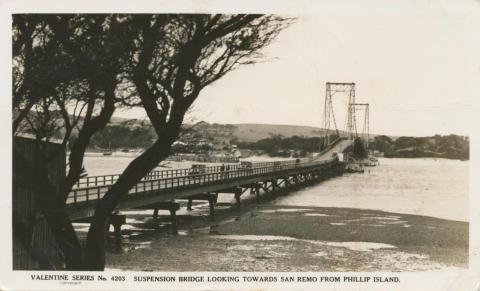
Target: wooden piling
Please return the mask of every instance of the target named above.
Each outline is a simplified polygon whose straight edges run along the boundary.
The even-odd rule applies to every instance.
[[[238,188],[236,192],[235,190],[234,196],[235,194],[236,206],[239,211],[240,209],[240,204],[241,204],[240,200],[241,192],[242,194],[241,188]]]

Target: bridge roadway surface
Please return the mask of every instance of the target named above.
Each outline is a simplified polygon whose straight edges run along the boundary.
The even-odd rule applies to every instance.
[[[277,162],[269,162],[253,163],[251,168],[241,168],[239,164],[233,165],[207,167],[204,174],[189,174],[190,169],[155,171],[150,173],[132,188],[117,208],[122,209],[138,208],[169,200],[188,197],[199,193],[232,191],[228,189],[250,185],[264,181],[276,181],[282,178],[306,174],[316,171],[327,171],[337,166],[339,161],[333,157],[333,152],[343,152],[352,142],[348,140],[337,140],[325,151],[318,157],[313,160],[309,159],[302,159],[298,162],[292,160]],[[109,175],[105,176],[95,176],[82,178],[73,189],[67,200],[67,206],[71,219],[75,220],[92,216],[94,212],[96,201],[103,196],[117,179],[119,175]]]
[[[327,151],[323,152],[320,156],[315,159],[317,160],[327,160],[332,158],[333,153],[343,153],[347,148],[353,144],[352,140],[342,139],[337,142],[332,144],[332,145]]]

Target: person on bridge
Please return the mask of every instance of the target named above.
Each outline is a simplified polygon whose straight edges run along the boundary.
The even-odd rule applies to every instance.
[[[224,179],[226,178],[225,172],[224,174],[223,172],[225,171],[225,166],[223,163],[220,168],[221,173],[222,172],[221,176],[223,180]]]

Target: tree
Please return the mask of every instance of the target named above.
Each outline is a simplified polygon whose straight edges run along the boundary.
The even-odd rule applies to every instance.
[[[133,85],[136,94],[132,95],[131,105],[141,104],[150,120],[158,138],[151,147],[130,163],[115,183],[98,203],[93,221],[88,233],[87,246],[90,264],[96,268],[104,269],[104,227],[109,215],[115,208],[124,196],[137,182],[170,154],[171,146],[179,135],[185,114],[199,95],[202,89],[216,81],[240,65],[253,63],[261,57],[260,49],[269,44],[289,21],[278,16],[249,15],[176,15],[167,17],[159,16],[144,16],[137,19],[140,31],[137,41],[139,48],[137,52],[138,60],[132,63],[131,74],[126,82]]]
[[[185,115],[202,90],[241,65],[253,64],[262,58],[260,50],[274,40],[278,33],[290,23],[290,19],[269,15],[218,15],[93,15],[32,16],[21,15],[14,18],[14,51],[18,50],[18,64],[14,64],[14,128],[16,133],[20,124],[36,125],[29,117],[36,115],[49,122],[43,122],[42,130],[36,130],[37,141],[53,135],[50,124],[58,124],[59,117],[52,116],[53,108],[59,109],[62,122],[57,127],[63,130],[64,146],[70,139],[74,127],[79,128],[72,145],[69,160],[69,172],[58,192],[44,175],[33,181],[36,194],[48,203],[54,202],[55,211],[42,210],[49,218],[49,223],[62,250],[66,255],[67,269],[103,270],[105,262],[105,251],[104,230],[109,216],[124,196],[137,182],[170,154],[172,144],[178,137]],[[66,199],[81,172],[84,152],[92,136],[107,124],[115,109],[120,106],[143,107],[155,131],[156,141],[138,157],[131,162],[105,195],[99,200],[88,234],[86,248],[81,248],[65,209]],[[29,171],[37,171],[46,164],[37,160]],[[71,115],[72,108],[78,108],[69,102],[73,102],[86,109]],[[59,78],[62,69],[69,73]],[[52,70],[41,62],[54,65]],[[47,90],[43,89],[42,84],[49,84]],[[26,169],[28,165],[25,161],[21,165]],[[40,55],[31,52],[40,49]],[[36,41],[39,36],[45,42]],[[47,78],[47,82],[36,79]]]
[[[361,138],[358,138],[358,137],[354,139],[353,148],[353,156],[359,158],[364,158],[368,157],[368,153],[365,148],[364,143]]]
[[[387,136],[383,135],[379,136],[375,136],[374,141],[374,148],[382,152],[387,153],[391,152],[393,150],[393,146],[392,144],[393,142],[391,138]]]
[[[12,94],[13,116],[13,135],[29,133],[35,137],[35,158],[30,162],[13,148],[13,161],[14,173],[21,173],[27,178],[38,203],[38,210],[44,214],[55,238],[65,258],[65,264],[68,269],[81,269],[85,267],[81,247],[66,210],[66,200],[73,186],[82,173],[84,153],[92,135],[105,126],[114,112],[116,100],[117,78],[122,71],[129,57],[128,40],[125,44],[118,40],[126,40],[128,26],[118,21],[115,16],[97,15],[88,17],[76,15],[13,15],[13,90]],[[65,149],[70,141],[69,169],[67,175],[60,183],[58,188],[53,185],[47,174],[48,163],[64,151],[48,152],[43,145],[53,137],[61,139],[62,148]],[[14,233],[29,235],[24,229],[17,229]]]

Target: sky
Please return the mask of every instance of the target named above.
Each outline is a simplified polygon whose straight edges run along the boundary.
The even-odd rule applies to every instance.
[[[468,135],[472,128],[472,117],[480,111],[477,99],[480,64],[477,57],[480,47],[477,36],[480,25],[480,1],[364,1],[359,5],[343,1],[321,1],[313,7],[305,7],[292,11],[297,18],[296,22],[280,34],[277,40],[264,50],[265,60],[258,64],[241,67],[203,90],[195,104],[188,120],[222,123],[260,123],[321,126],[326,82],[356,82],[356,102],[370,103],[370,133],[418,136],[454,133]],[[334,108],[340,130],[344,128],[347,97],[337,93],[334,97]],[[146,114],[140,109],[117,112],[116,117],[143,118]]]
[[[10,3],[12,7],[1,12],[3,22],[0,31],[7,53],[9,49],[11,12],[33,12],[44,13],[81,12],[85,13],[105,11],[112,12],[158,13],[179,12],[202,13],[276,13],[297,17],[297,22],[281,33],[277,40],[264,50],[265,60],[258,64],[241,67],[203,90],[187,120],[223,123],[260,123],[321,126],[326,82],[356,82],[356,102],[370,103],[370,132],[377,134],[421,136],[452,133],[466,135],[476,134],[480,121],[480,0],[261,0],[228,1],[224,0],[184,1],[171,2],[160,0],[147,0],[143,2],[106,0],[95,6],[78,3],[77,7],[60,5],[61,1],[49,1],[50,5],[31,5],[31,0],[5,1],[3,5]],[[346,97],[339,94],[334,97],[335,114],[340,129],[345,128]],[[147,118],[142,109],[124,111],[117,110],[114,116],[130,118]],[[0,71],[4,81],[3,91],[6,97],[10,91],[10,66],[1,66]],[[10,117],[10,99],[0,98],[2,116]],[[0,55],[5,63],[10,64],[11,56],[6,53]],[[9,131],[9,122],[2,122],[0,130]],[[360,124],[363,119],[358,115],[357,119]]]

